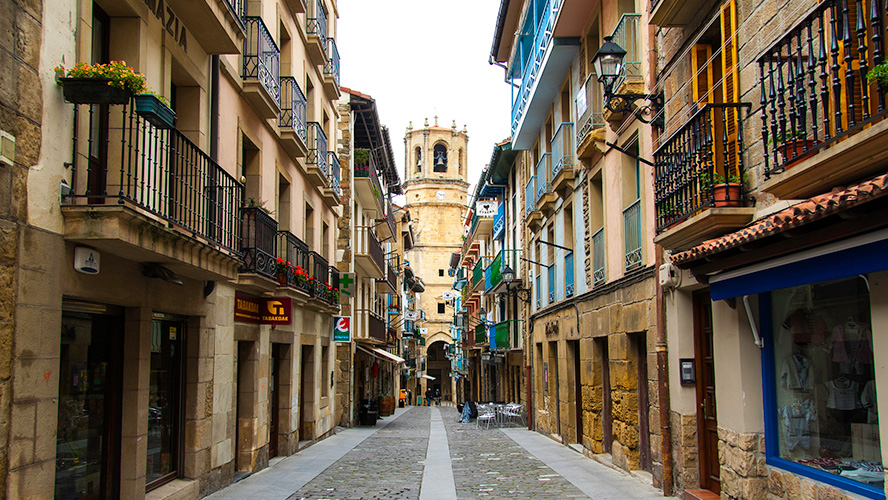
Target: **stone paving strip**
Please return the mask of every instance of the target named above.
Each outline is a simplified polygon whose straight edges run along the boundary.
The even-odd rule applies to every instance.
[[[457,498],[454,482],[450,449],[446,430],[442,420],[441,409],[431,407],[431,411],[429,442],[422,481],[420,500],[456,500]],[[445,408],[445,413],[449,413]]]

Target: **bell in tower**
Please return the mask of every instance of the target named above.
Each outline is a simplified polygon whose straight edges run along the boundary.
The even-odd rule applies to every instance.
[[[443,173],[447,171],[447,152],[444,146],[439,144],[434,147],[434,172],[438,172]]]

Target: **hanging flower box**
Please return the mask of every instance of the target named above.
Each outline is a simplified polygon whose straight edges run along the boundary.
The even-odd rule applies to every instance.
[[[141,94],[134,97],[136,113],[158,128],[163,129],[172,129],[174,126],[176,114],[170,107],[165,104],[157,97],[151,94]]]
[[[58,79],[63,88],[63,93],[65,101],[76,104],[100,104],[117,105],[126,104],[132,96],[131,91],[110,85],[110,80],[105,79],[87,78],[66,77]]]

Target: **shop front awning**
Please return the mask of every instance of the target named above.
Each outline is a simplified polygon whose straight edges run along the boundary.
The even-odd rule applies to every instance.
[[[405,359],[398,356],[382,349],[376,348],[372,348],[368,349],[361,346],[357,346],[358,349],[366,352],[366,353],[378,358],[384,361],[392,362],[397,364],[401,363],[405,363]]]

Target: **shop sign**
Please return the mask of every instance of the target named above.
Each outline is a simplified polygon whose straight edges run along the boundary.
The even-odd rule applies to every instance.
[[[282,297],[260,297],[237,291],[235,297],[234,320],[247,323],[277,325],[289,325],[292,321],[292,302],[290,298]]]
[[[349,304],[351,298],[356,294],[356,282],[354,273],[340,273],[339,287],[340,295],[340,304]]]
[[[150,11],[161,23],[166,31],[170,34],[186,54],[187,52],[187,32],[185,28],[184,23],[180,23],[179,19],[171,8],[165,5],[165,0],[143,0]]]
[[[336,342],[350,342],[351,340],[350,316],[338,316],[333,318],[333,323],[334,327],[333,332],[333,340]]]
[[[417,311],[410,310],[406,310],[408,311],[405,311],[403,316],[405,321],[415,321],[419,319],[419,315]]]
[[[494,201],[486,201],[482,202],[478,202],[476,205],[476,215],[479,217],[490,218],[495,217],[498,211],[498,202]]]

